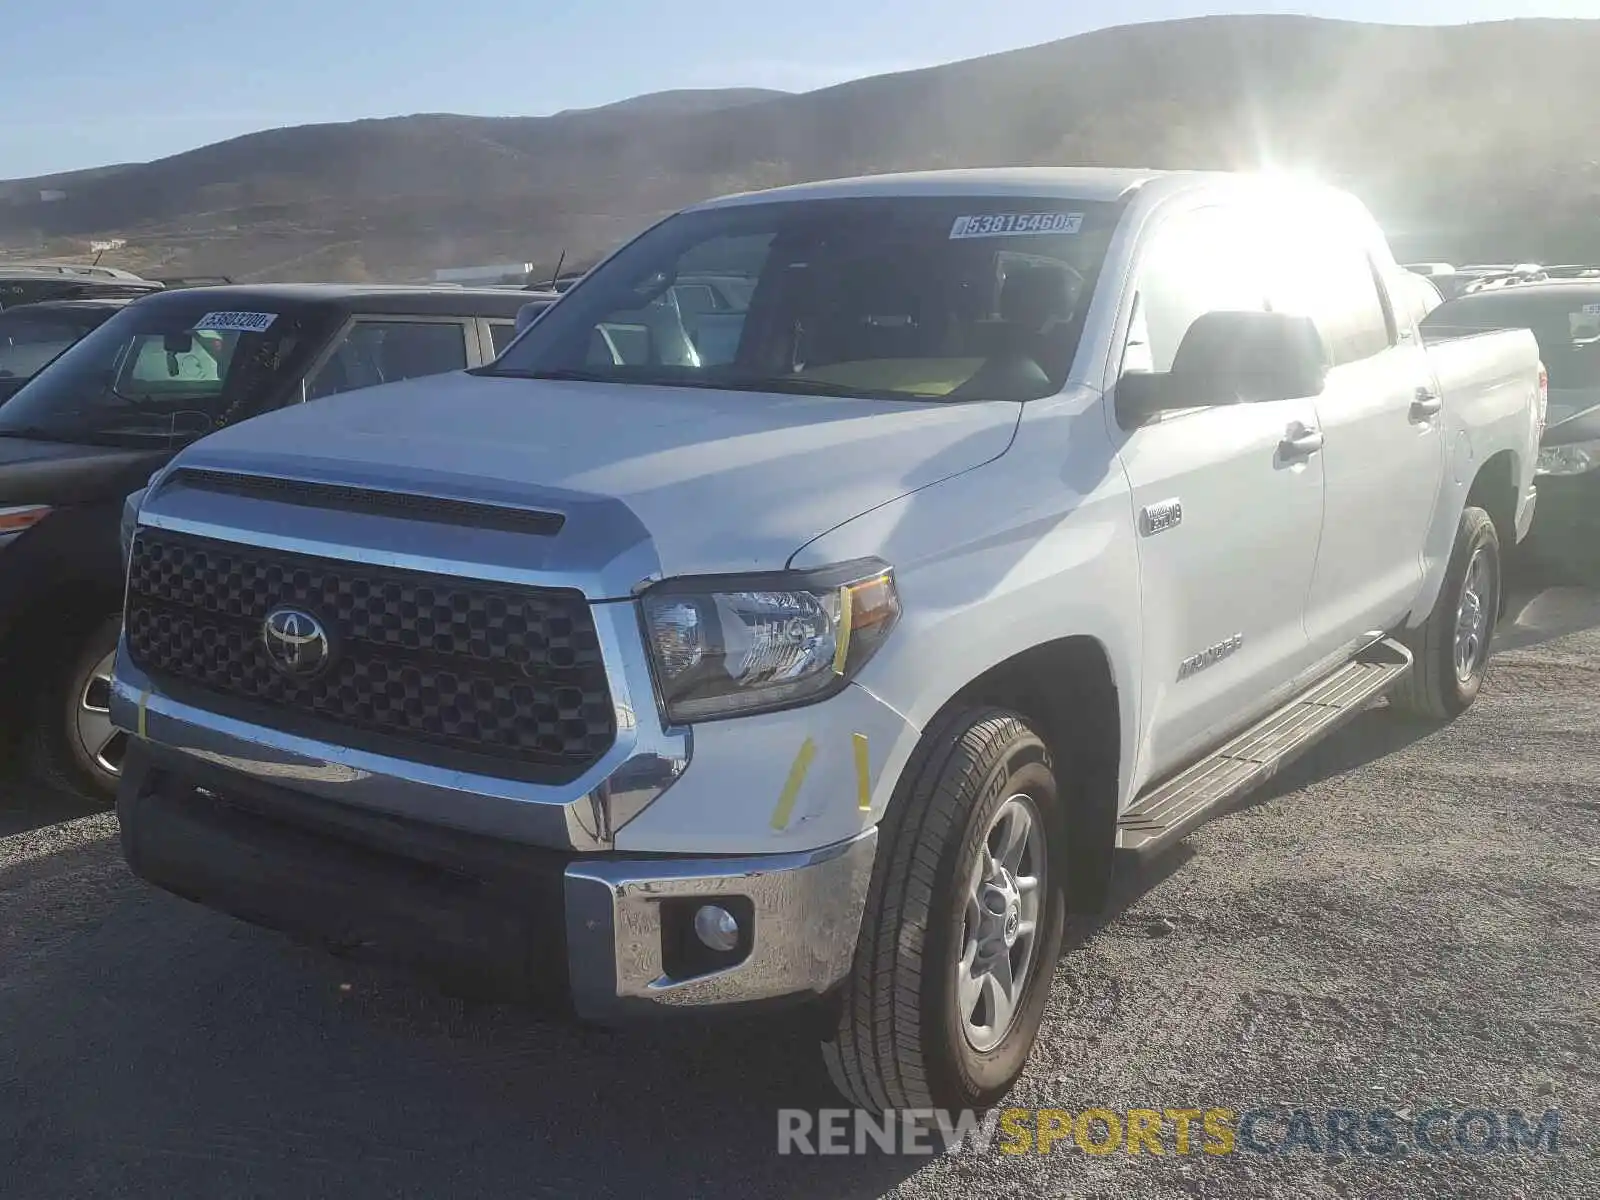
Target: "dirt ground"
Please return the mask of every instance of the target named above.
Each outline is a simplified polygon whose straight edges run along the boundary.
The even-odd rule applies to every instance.
[[[1600,1197],[1600,921],[1600,591],[1557,588],[1515,603],[1485,692],[1470,714],[1442,730],[1402,724],[1380,706],[1164,859],[1122,880],[1112,914],[1075,930],[1031,1068],[1010,1103],[1049,1108],[1389,1108],[1408,1116],[1435,1107],[1560,1112],[1559,1153],[1409,1154],[1088,1155],[1063,1142],[1051,1154],[797,1158],[776,1155],[777,1109],[836,1105],[812,1046],[791,1019],[604,1033],[542,1023],[515,1009],[464,1004],[399,975],[349,965],[145,888],[122,867],[110,817],[14,785],[0,794],[0,1195],[28,1200],[100,1197],[829,1197],[1354,1197],[1567,1198]]]

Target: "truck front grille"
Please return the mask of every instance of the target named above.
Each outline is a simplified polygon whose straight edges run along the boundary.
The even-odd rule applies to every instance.
[[[586,599],[576,590],[525,588],[259,548],[141,528],[131,550],[125,624],[131,661],[176,693],[192,689],[203,704],[304,736],[397,756],[554,782],[580,775],[609,749],[615,738],[615,717],[594,622]],[[329,635],[326,666],[312,678],[299,678],[275,665],[265,638],[265,618],[282,606],[314,616]]]

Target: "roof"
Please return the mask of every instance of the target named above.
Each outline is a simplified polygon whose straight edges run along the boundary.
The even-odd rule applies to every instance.
[[[761,202],[884,196],[1050,196],[1089,202],[1113,202],[1150,181],[1179,173],[1127,168],[1051,168],[1029,167],[964,169],[875,175],[794,185],[718,198],[694,207],[711,208]]]
[[[255,307],[269,308],[273,303],[329,306],[351,313],[445,316],[474,316],[514,318],[518,309],[528,300],[528,293],[523,290],[397,285],[296,283],[278,284],[207,286],[155,293],[141,300],[142,305],[209,305],[218,310],[250,311]]]
[[[98,298],[59,300],[45,300],[24,304],[14,305],[4,310],[5,314],[34,312],[41,310],[49,312],[66,311],[100,312],[118,309],[131,302],[136,297],[126,296],[110,296]]]

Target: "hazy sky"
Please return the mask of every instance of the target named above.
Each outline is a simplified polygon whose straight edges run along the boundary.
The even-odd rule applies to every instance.
[[[255,5],[172,0],[56,0],[52,5],[16,0],[6,6],[4,64],[0,76],[0,179],[155,158],[262,128],[421,112],[532,115],[596,105],[650,91],[685,87],[762,86],[796,91],[1049,41],[1105,25],[1232,11],[1293,12],[1396,23],[1444,23],[1526,16],[1600,17],[1600,0],[1326,0],[1240,5],[1192,0],[1124,0],[1116,7],[1088,0],[583,0],[269,0]],[[1536,65],[1518,64],[1536,87]]]

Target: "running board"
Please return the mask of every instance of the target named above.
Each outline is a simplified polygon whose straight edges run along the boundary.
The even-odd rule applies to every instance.
[[[1179,774],[1147,790],[1119,820],[1117,846],[1143,856],[1161,851],[1188,834],[1228,801],[1261,784],[1311,746],[1354,716],[1371,700],[1387,692],[1411,668],[1412,656],[1404,646],[1387,637],[1370,645],[1355,658],[1316,683],[1205,758]]]

